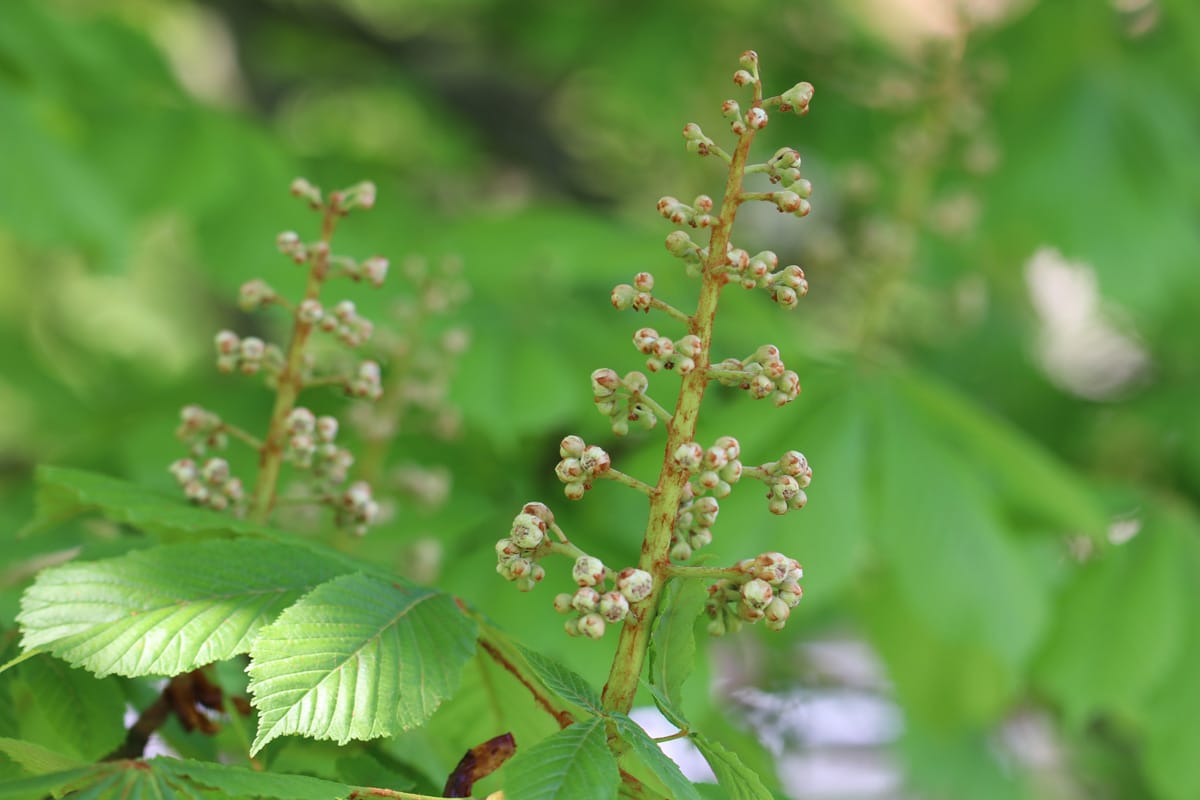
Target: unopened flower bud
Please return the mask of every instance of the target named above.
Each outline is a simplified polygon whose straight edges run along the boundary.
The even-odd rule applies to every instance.
[[[606,621],[614,624],[623,620],[628,613],[630,608],[628,599],[618,591],[613,591],[601,595],[598,603],[597,610]]]
[[[303,407],[297,407],[292,410],[287,419],[287,429],[290,433],[297,434],[309,434],[313,432],[315,425],[316,419],[312,412],[308,409]]]
[[[618,575],[616,581],[616,589],[631,603],[637,603],[652,594],[654,582],[651,574],[643,570],[635,568],[624,568]]]
[[[566,593],[559,593],[554,597],[553,606],[556,612],[563,614],[569,613],[573,608],[573,595]]]
[[[757,609],[764,609],[773,599],[774,593],[770,584],[764,580],[757,578],[743,584],[741,592],[743,599],[748,606]]]
[[[676,450],[673,456],[675,463],[686,471],[694,471],[700,467],[704,453],[703,449],[698,443],[692,442],[688,442],[679,446]]]
[[[581,456],[587,446],[585,441],[580,437],[576,435],[568,435],[561,440],[560,445],[560,455],[563,459],[570,457],[577,458]]]
[[[750,109],[746,115],[746,124],[752,129],[759,129],[764,128],[768,124],[769,118],[766,112],[761,108],[756,107]]]
[[[335,439],[337,435],[339,427],[338,420],[334,417],[328,415],[324,415],[317,418],[315,423],[317,436],[320,441],[324,443],[332,443]]]
[[[605,570],[603,563],[597,558],[590,556],[580,556],[573,566],[572,575],[575,581],[581,586],[594,586],[604,582]]]
[[[510,533],[511,540],[515,545],[523,550],[531,550],[537,547],[545,537],[546,523],[534,515],[526,513],[520,513],[514,519]]]
[[[745,86],[754,82],[753,74],[745,70],[737,70],[733,76],[733,82],[739,86]]]
[[[586,448],[580,456],[580,463],[586,473],[593,475],[602,475],[610,469],[611,465],[611,459],[608,453],[600,447],[594,445]]]
[[[310,298],[302,301],[297,310],[297,318],[302,322],[306,324],[314,324],[318,322],[324,314],[321,304],[315,299]]]
[[[221,355],[228,355],[236,353],[239,349],[240,339],[234,332],[227,330],[222,330],[215,336],[215,343],[217,351]]]
[[[544,523],[543,530],[550,525],[554,523],[554,516],[551,510],[545,504],[538,502],[525,503],[521,513],[533,515]]]
[[[612,305],[618,310],[628,310],[633,304],[634,300],[638,293],[634,287],[628,284],[619,284],[613,288],[610,298]]]
[[[571,598],[571,607],[581,613],[588,613],[596,610],[600,601],[600,593],[595,589],[589,586],[581,586]]]
[[[593,613],[589,613],[580,618],[578,625],[578,629],[583,636],[592,639],[598,639],[602,637],[605,631],[606,624],[603,618],[599,614]]]
[[[676,256],[683,256],[691,252],[695,249],[695,245],[686,231],[678,230],[668,235],[665,240],[666,248],[669,252]]]

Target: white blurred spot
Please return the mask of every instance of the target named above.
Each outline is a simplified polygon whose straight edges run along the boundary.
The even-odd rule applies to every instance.
[[[1026,282],[1032,304],[1041,324],[1038,345],[1038,356],[1042,369],[1052,382],[1079,396],[1095,400],[1110,398],[1126,387],[1146,370],[1149,360],[1141,346],[1129,335],[1120,331],[1102,307],[1095,273],[1092,267],[1084,263],[1067,261],[1057,250],[1044,246],[1032,256],[1025,266]]]
[[[1107,534],[1108,541],[1114,545],[1120,545],[1129,541],[1141,531],[1142,527],[1142,521],[1137,518],[1116,519],[1109,527]]]
[[[688,739],[683,738],[661,743],[659,748],[679,766],[685,777],[692,782],[716,783],[716,777],[701,753]],[[654,707],[639,707],[631,710],[630,717],[638,724],[653,738],[665,737],[677,732],[677,728]]]

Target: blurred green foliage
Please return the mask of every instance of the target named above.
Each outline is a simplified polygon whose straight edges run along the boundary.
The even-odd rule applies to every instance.
[[[739,356],[773,340],[806,386],[798,402],[772,413],[714,387],[706,401],[702,436],[738,435],[748,464],[797,446],[815,466],[808,509],[781,519],[743,492],[724,504],[712,551],[720,562],[780,548],[805,562],[807,598],[783,636],[745,635],[752,681],[786,687],[808,685],[798,647],[828,637],[864,637],[881,658],[906,724],[893,752],[919,797],[1195,797],[1200,795],[1200,515],[1200,269],[1200,68],[1200,8],[1189,0],[996,2],[627,2],[512,0],[303,2],[7,1],[0,6],[0,387],[0,626],[9,627],[19,594],[39,567],[76,555],[108,555],[139,545],[131,529],[85,520],[29,533],[35,464],[83,466],[168,491],[178,407],[195,401],[252,430],[269,414],[268,393],[212,370],[210,336],[220,326],[271,333],[281,321],[242,317],[232,302],[242,281],[259,276],[286,292],[303,278],[272,246],[276,231],[316,225],[285,191],[296,173],[331,187],[371,177],[381,186],[376,211],[346,224],[338,246],[350,252],[461,258],[473,293],[460,318],[474,333],[452,395],[464,418],[457,440],[404,433],[391,457],[450,469],[453,501],[436,511],[404,506],[391,524],[347,548],[405,572],[418,541],[434,537],[443,551],[436,580],[599,685],[612,644],[566,641],[545,590],[521,596],[492,575],[494,542],[526,499],[551,501],[568,533],[614,564],[631,561],[644,524],[644,501],[607,485],[569,507],[551,476],[558,438],[570,431],[608,447],[624,472],[652,477],[661,458],[655,433],[616,442],[590,406],[589,370],[638,368],[628,335],[641,320],[616,316],[605,303],[611,285],[649,268],[663,297],[691,298],[685,277],[662,249],[656,198],[719,191],[720,169],[685,155],[677,131],[694,119],[715,138],[736,55],[758,49],[768,86],[780,90],[803,78],[818,87],[810,117],[772,122],[760,147],[798,146],[816,190],[810,219],[744,213],[738,245],[804,264],[813,291],[791,317],[731,289],[718,320],[718,353]],[[450,703],[428,731],[343,752],[358,781],[437,783],[464,749],[504,728],[537,737],[548,725],[519,707],[473,715],[472,698],[508,676],[481,659],[469,668],[460,704]],[[0,693],[0,736],[48,737],[72,712],[62,702],[37,710],[39,672],[23,668]],[[685,693],[691,721],[758,767],[769,763],[750,737],[721,737],[737,720],[705,685],[717,669],[703,656]],[[1002,732],[1030,717],[1051,724],[1050,756],[1022,759]],[[1039,249],[1088,266],[1071,281],[1039,285],[1030,261]],[[275,748],[275,764],[309,765],[332,747],[298,740]],[[1076,339],[1052,309],[1089,314],[1106,332]],[[177,729],[165,734],[184,755],[212,757]],[[365,315],[383,320],[389,299],[374,294],[358,304]],[[88,759],[105,748],[82,736],[71,747]],[[64,678],[82,708],[96,689]],[[989,22],[953,9],[995,7]],[[657,395],[670,396],[674,376],[656,377]],[[74,725],[102,727],[93,707]],[[146,688],[126,682],[135,705]]]

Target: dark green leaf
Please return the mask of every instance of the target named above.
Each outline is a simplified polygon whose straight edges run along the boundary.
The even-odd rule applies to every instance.
[[[720,784],[726,791],[730,800],[772,800],[772,794],[764,785],[758,775],[744,764],[738,756],[717,742],[696,733],[691,739],[708,762]]]
[[[616,760],[607,745],[604,718],[596,717],[584,722],[575,723],[517,755],[504,769],[504,795],[525,800],[611,800],[615,798],[620,779]]]
[[[393,735],[424,723],[457,686],[462,668],[473,652],[476,627],[446,595],[354,573],[326,582],[286,610],[276,622],[264,629],[252,645],[249,689],[261,717],[252,753],[279,736],[294,734],[342,742]]]
[[[246,540],[167,545],[93,563],[71,563],[42,572],[22,598],[21,624],[25,649],[44,647],[57,656],[100,675],[173,675],[247,651],[261,627],[312,587],[345,570],[307,550],[269,541]]]

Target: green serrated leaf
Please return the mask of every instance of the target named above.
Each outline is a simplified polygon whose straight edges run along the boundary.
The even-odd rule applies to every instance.
[[[462,668],[473,652],[476,627],[446,595],[353,573],[324,583],[284,612],[277,621],[263,630],[252,646],[249,690],[261,716],[252,754],[277,737],[292,734],[345,742],[391,735],[424,723],[457,686]]]
[[[22,646],[27,649],[43,647],[58,657],[102,676],[174,675],[247,651],[262,626],[312,587],[346,570],[306,549],[271,542],[249,539],[166,545],[98,562],[69,564],[43,571],[23,595],[18,620],[23,630]]]
[[[693,734],[692,740],[708,762],[720,784],[727,791],[729,800],[773,800],[773,795],[765,786],[757,774],[743,763],[739,757],[719,743],[698,734]]]
[[[695,579],[675,578],[667,584],[661,606],[662,610],[654,621],[651,636],[649,678],[651,686],[658,688],[671,706],[680,707],[682,686],[692,670],[696,655],[694,628],[696,620],[703,610],[707,595],[703,582]]]
[[[0,738],[0,751],[19,764],[29,775],[40,775],[76,769],[87,764],[70,756],[47,748],[37,743],[11,738]]]
[[[517,755],[505,768],[505,795],[524,800],[613,800],[616,796],[620,778],[616,760],[607,745],[604,718],[596,717],[586,721],[573,724]]]
[[[524,658],[544,685],[562,698],[597,715],[605,714],[600,695],[583,677],[556,661],[518,643],[517,646]]]
[[[615,711],[611,716],[620,737],[629,744],[633,753],[663,784],[671,792],[670,796],[676,800],[699,800],[699,795],[692,783],[684,776],[676,763],[665,754],[659,746],[636,722],[626,715]]]
[[[648,688],[655,701],[656,705],[663,714],[666,719],[678,728],[682,729],[690,727],[684,715],[679,707],[658,687],[649,684]]]

